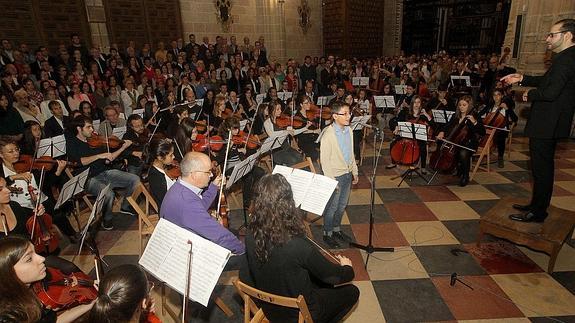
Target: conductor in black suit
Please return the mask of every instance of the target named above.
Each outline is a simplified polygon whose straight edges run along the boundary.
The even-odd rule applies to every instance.
[[[533,183],[533,188],[531,202],[526,205],[514,204],[514,208],[525,213],[509,215],[512,220],[526,222],[543,222],[547,216],[547,209],[550,204],[553,189],[554,175],[554,158],[556,146],[558,139],[568,137],[570,132],[575,106],[575,19],[565,19],[554,23],[546,37],[547,48],[555,53],[549,70],[542,76],[530,76],[519,74],[511,74],[500,79],[510,84],[519,82],[523,86],[537,87],[528,91],[523,94],[523,100],[532,102],[530,114],[525,129],[525,133],[529,138],[529,144]]]

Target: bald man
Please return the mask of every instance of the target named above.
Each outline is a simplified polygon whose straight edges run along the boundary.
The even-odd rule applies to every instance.
[[[161,217],[181,227],[189,230],[229,250],[236,255],[245,253],[245,248],[242,242],[233,234],[219,223],[208,213],[208,209],[218,195],[218,188],[221,182],[221,176],[216,177],[212,183],[211,160],[207,155],[197,152],[188,152],[180,163],[182,177],[167,191],[162,204],[160,212]]]

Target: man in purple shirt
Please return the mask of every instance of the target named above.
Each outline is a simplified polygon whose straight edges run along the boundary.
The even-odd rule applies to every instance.
[[[167,191],[161,206],[160,216],[181,227],[189,230],[229,250],[235,255],[245,254],[245,246],[233,234],[214,219],[207,211],[218,194],[218,187],[222,180],[220,175],[210,184],[212,175],[210,158],[205,154],[197,152],[188,152],[180,164],[182,177]]]

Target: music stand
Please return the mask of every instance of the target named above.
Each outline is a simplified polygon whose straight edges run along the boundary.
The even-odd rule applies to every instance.
[[[54,208],[55,210],[60,208],[64,204],[68,201],[72,199],[78,194],[84,191],[84,187],[87,179],[88,178],[89,168],[81,173],[73,177],[63,185]]]
[[[98,214],[100,214],[102,210],[105,196],[110,190],[110,184],[109,184],[100,191],[95,201],[90,215],[86,224],[82,230],[80,245],[78,251],[78,256],[79,256],[84,244],[84,241],[87,235],[90,226]]]
[[[289,135],[288,130],[284,130],[280,132],[275,132],[278,133],[270,137],[266,138],[266,140],[262,143],[258,156],[267,153],[268,151],[272,151],[282,146],[284,142]],[[270,154],[272,163],[272,169],[274,165],[274,163],[273,154],[274,153]]]
[[[407,86],[408,85],[402,84],[404,85],[395,85],[394,87],[396,95],[397,94],[405,94]]]
[[[454,75],[450,76],[452,86],[458,88],[467,87],[471,87],[470,76],[459,76]]]
[[[386,113],[387,114],[391,114],[395,111],[396,105],[395,99],[393,95],[383,95],[379,96],[373,95],[374,100],[374,104],[376,108],[381,108],[382,114],[383,120],[384,118],[384,123],[383,128],[387,123]]]
[[[353,131],[362,129],[366,126],[372,127],[369,125],[367,123],[371,117],[371,115],[363,115],[365,116],[358,117],[354,117],[352,121],[350,123],[350,127]]]
[[[399,135],[403,138],[417,140],[422,140],[427,141],[427,129],[426,125],[408,122],[398,122]],[[424,180],[426,182],[428,181],[419,171],[420,168],[412,165],[410,165],[407,170],[403,172],[400,176],[402,179],[398,185],[398,188],[407,177],[411,178],[414,173]],[[419,144],[415,141],[411,151],[412,157],[415,150],[415,144]],[[406,152],[402,150],[402,159]]]
[[[143,109],[136,109],[132,111],[133,116],[135,114],[136,114],[143,118],[144,117],[145,109],[141,108]]]
[[[121,127],[117,127],[112,130],[112,134],[110,135],[113,135],[120,139],[122,139],[125,134],[127,130],[127,127],[125,126]]]
[[[264,98],[265,100],[266,94],[257,94],[256,97],[256,101],[258,105],[258,106],[263,103]]]
[[[277,95],[279,99],[285,102],[293,96],[293,92],[286,92],[280,91],[282,92],[277,92]]]
[[[438,123],[442,123],[444,124],[449,122],[455,113],[454,111],[444,110],[437,110],[433,109],[432,112],[434,122]]]
[[[355,86],[359,87],[364,86],[368,86],[369,84],[369,77],[352,77],[352,85]]]
[[[62,156],[66,154],[66,140],[64,135],[61,135],[49,138],[41,139],[38,145],[36,152],[36,157],[38,158],[44,156],[46,156],[54,158]]]

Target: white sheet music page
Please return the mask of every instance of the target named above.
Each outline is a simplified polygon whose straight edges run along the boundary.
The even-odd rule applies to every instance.
[[[283,175],[286,179],[290,177],[293,170],[294,170],[293,168],[281,165],[275,165],[274,170],[273,168],[272,174],[279,174]]]
[[[211,294],[231,254],[230,251],[216,244],[170,222],[164,219],[160,219],[153,233],[139,262],[142,267],[183,295],[186,288],[186,276],[188,272],[188,266],[187,262],[190,246],[188,241],[192,241],[192,262],[190,276],[190,283],[189,298],[207,307]]]
[[[319,215],[323,214],[324,210],[332,195],[337,186],[337,181],[328,177],[318,174],[314,174],[313,178],[310,184],[308,185],[306,194],[304,199],[300,207],[303,210]]]
[[[293,169],[292,173],[287,179],[291,186],[294,200],[296,206],[299,207],[303,202],[305,200],[308,193],[308,189],[310,186],[314,177],[314,173],[300,169]]]

